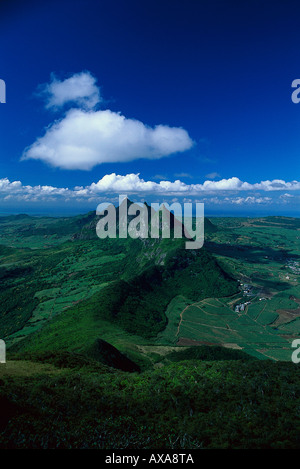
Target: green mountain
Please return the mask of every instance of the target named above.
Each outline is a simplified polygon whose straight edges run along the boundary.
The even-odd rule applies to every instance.
[[[191,303],[212,296],[228,296],[236,292],[236,283],[204,248],[197,250],[186,250],[184,244],[187,238],[177,239],[151,238],[99,239],[96,234],[96,227],[99,217],[92,212],[82,217],[61,221],[57,235],[71,230],[75,226],[77,231],[71,234],[69,241],[61,243],[57,248],[36,250],[29,260],[28,252],[19,250],[13,252],[22,265],[27,265],[26,270],[18,271],[19,267],[4,268],[3,276],[9,277],[3,288],[2,298],[7,298],[0,334],[6,339],[11,350],[19,352],[37,350],[69,350],[89,354],[103,338],[103,327],[118,330],[117,335],[122,331],[130,337],[138,337],[137,341],[152,341],[168,326],[167,307],[176,296],[183,296],[186,302]],[[19,274],[26,277],[26,288],[23,293],[24,301],[21,314],[16,315],[16,306],[12,299],[17,283],[19,291],[18,301],[20,301],[22,289]],[[79,291],[78,284],[87,285],[88,295],[72,294],[72,290]],[[172,234],[178,221],[169,213],[170,228]],[[40,231],[41,227],[35,226],[32,230],[35,236]],[[128,343],[124,348],[128,354]],[[133,219],[128,216],[128,224]],[[51,223],[52,229],[58,225]],[[115,333],[111,332],[113,342]],[[182,232],[184,236],[184,229],[181,225]]]

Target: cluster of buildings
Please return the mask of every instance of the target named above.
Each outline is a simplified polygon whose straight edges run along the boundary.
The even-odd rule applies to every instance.
[[[288,259],[286,263],[286,267],[290,269],[294,274],[299,275],[300,273],[300,265],[299,261],[297,261],[293,259]]]
[[[252,288],[254,288],[249,284],[243,284],[241,283],[240,285],[242,288],[244,296],[253,296]]]
[[[235,306],[235,312],[237,312],[237,313],[245,311],[245,307],[250,304],[252,303],[249,301],[248,301],[244,303],[241,303]]]

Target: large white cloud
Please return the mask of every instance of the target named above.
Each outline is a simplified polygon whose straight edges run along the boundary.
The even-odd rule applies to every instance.
[[[156,159],[178,152],[182,152],[192,147],[193,143],[187,132],[181,128],[173,128],[161,125],[151,128],[136,120],[126,118],[120,114],[109,110],[85,111],[78,109],[71,109],[63,119],[50,126],[43,137],[37,139],[23,154],[22,159],[39,159],[53,166],[65,169],[74,169],[89,170],[100,163],[132,161],[139,158]]]

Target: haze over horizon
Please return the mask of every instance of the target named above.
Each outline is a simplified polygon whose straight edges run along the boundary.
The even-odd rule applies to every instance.
[[[0,5],[0,40],[2,45],[0,77],[6,84],[6,104],[0,103],[0,213],[77,214],[93,210],[103,201],[116,202],[119,194],[126,194],[134,201],[161,202],[204,202],[207,216],[261,216],[272,215],[299,216],[300,186],[299,163],[300,105],[292,101],[292,82],[300,77],[298,13],[300,6],[295,0],[266,2],[252,1],[221,1],[165,0],[161,2],[66,0],[48,2],[5,0]]]

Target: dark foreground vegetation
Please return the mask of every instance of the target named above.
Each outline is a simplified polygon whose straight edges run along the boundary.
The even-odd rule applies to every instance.
[[[33,356],[25,361],[14,360],[0,367],[0,448],[103,448],[107,449],[142,448],[158,449],[235,448],[300,448],[300,367],[292,363],[238,359],[205,361],[197,359],[181,361],[139,373],[124,372],[84,357],[64,353],[62,357],[57,354],[44,354],[38,358]]]

